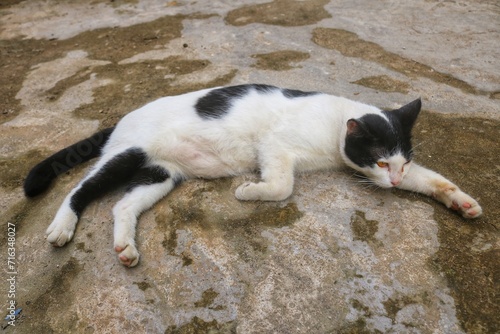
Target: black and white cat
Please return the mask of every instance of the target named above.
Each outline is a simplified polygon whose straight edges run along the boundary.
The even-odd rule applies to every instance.
[[[281,201],[293,194],[294,172],[340,167],[346,165],[366,175],[375,185],[385,188],[395,187],[430,195],[468,218],[478,217],[483,211],[477,202],[444,177],[412,162],[411,130],[421,108],[421,100],[416,100],[394,111],[382,111],[378,108],[343,98],[316,92],[306,92],[254,84],[202,90],[177,96],[161,98],[128,114],[113,128],[104,130],[51,156],[33,168],[25,181],[24,188],[27,197],[35,196],[46,190],[54,178],[77,164],[100,155],[100,159],[84,179],[69,193],[47,230],[47,240],[55,246],[62,246],[72,239],[79,217],[91,201],[108,192],[121,186],[126,186],[126,194],[114,207],[114,247],[122,264],[131,267],[138,263],[139,255],[135,245],[135,230],[138,217],[184,180],[192,178],[216,178],[236,175],[259,170],[262,181],[257,183],[245,182],[236,189],[235,196],[241,200]]]

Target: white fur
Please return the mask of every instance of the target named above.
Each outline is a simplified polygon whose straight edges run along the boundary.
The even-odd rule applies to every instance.
[[[400,184],[405,176],[409,171],[411,162],[408,162],[406,158],[400,153],[398,153],[386,158],[379,160],[388,163],[387,167],[370,166],[362,168],[349,161],[349,165],[353,168],[361,172],[369,178],[374,183],[378,186],[384,188],[389,188],[397,186]]]
[[[361,168],[347,158],[344,152],[347,121],[352,118],[358,118],[368,113],[374,113],[385,117],[378,108],[339,97],[323,94],[292,98],[286,98],[278,91],[264,94],[254,91],[236,101],[227,114],[217,119],[201,119],[194,107],[198,99],[208,93],[209,89],[178,96],[161,98],[125,116],[116,127],[103,151],[103,156],[97,165],[96,170],[109,159],[131,147],[140,147],[149,155],[150,164],[165,167],[171,175],[180,175],[186,178],[215,178],[235,175],[260,169],[262,181],[258,183],[246,182],[236,189],[235,196],[241,200],[255,200],[278,201],[289,197],[293,190],[294,172],[338,167],[347,165],[365,174],[378,186],[387,188],[393,186],[434,196],[446,205],[461,210],[464,217],[478,217],[482,210],[475,201],[442,176],[415,164],[410,165],[400,153],[387,158],[388,168],[373,166]],[[137,217],[175,187],[171,178],[163,183],[137,187],[116,204],[113,210],[115,222],[114,243],[121,262],[128,266],[135,266],[140,258],[134,243]],[[50,242],[60,247],[71,239],[76,225],[76,217],[69,208],[71,191],[46,233]]]

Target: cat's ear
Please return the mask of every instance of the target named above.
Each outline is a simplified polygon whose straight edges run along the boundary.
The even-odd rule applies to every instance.
[[[363,123],[359,120],[353,119],[349,119],[347,122],[347,131],[346,135],[349,136],[354,136],[361,137],[370,135],[368,130]]]
[[[402,125],[407,132],[410,132],[416,120],[418,115],[421,110],[421,99],[419,98],[396,110],[395,112],[399,119]]]
[[[357,121],[354,119],[349,119],[347,122],[347,135],[351,135],[358,131],[359,125],[358,121]]]

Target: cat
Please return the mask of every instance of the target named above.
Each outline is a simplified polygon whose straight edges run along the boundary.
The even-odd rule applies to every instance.
[[[121,263],[129,268],[138,264],[139,256],[135,243],[135,229],[139,215],[165,196],[182,181],[194,178],[215,178],[233,176],[259,170],[262,182],[246,182],[237,187],[234,197],[243,201],[282,201],[292,194],[294,182],[294,171],[306,171],[347,166],[363,174],[375,185],[384,188],[394,187],[429,195],[468,218],[481,216],[482,210],[476,201],[444,177],[413,162],[411,130],[421,109],[421,99],[416,100],[396,110],[383,111],[375,107],[344,98],[317,92],[307,92],[259,84],[248,84],[236,86],[211,88],[180,95],[161,98],[125,115],[115,127],[103,130],[90,137],[60,151],[35,166],[24,181],[25,196],[32,197],[44,192],[56,176],[85,161],[101,156],[94,167],[66,197],[46,233],[48,242],[59,248],[72,239],[78,220],[86,206],[94,199],[122,186],[126,187],[125,196],[113,207],[114,223],[114,248]]]

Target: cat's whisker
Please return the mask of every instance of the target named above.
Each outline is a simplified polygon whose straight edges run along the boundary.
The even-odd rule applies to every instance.
[[[381,188],[368,177],[362,174],[355,172],[350,175],[350,179],[351,178],[358,183],[362,185],[362,188],[371,192],[372,193],[378,189]]]
[[[349,177],[352,179],[357,182],[364,183],[368,183],[373,184],[373,181],[369,178],[364,175],[358,173],[354,173]]]
[[[415,152],[414,153],[415,149],[416,148],[424,144],[425,143],[427,142],[425,141],[423,141],[419,143],[415,145],[414,144],[410,151],[410,155],[411,154],[413,155]]]
[[[380,187],[369,178],[366,176],[355,172],[350,175],[350,178],[362,185],[363,189],[368,190],[372,192],[376,191]]]
[[[359,173],[359,172],[355,170],[348,176],[351,178],[355,177],[358,178],[368,178],[364,175]]]

